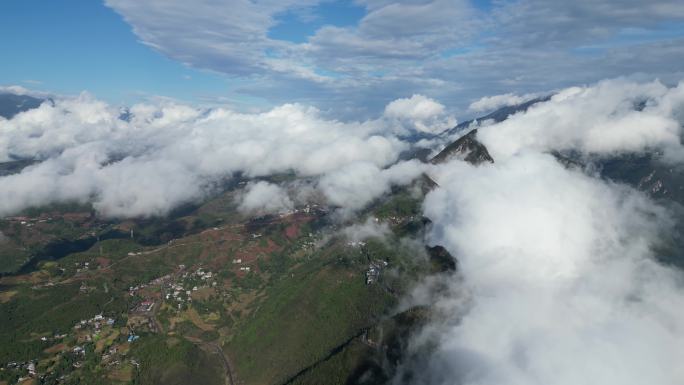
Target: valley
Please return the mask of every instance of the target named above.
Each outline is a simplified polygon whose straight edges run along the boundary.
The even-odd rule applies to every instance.
[[[420,246],[404,247],[399,239],[420,239],[424,224],[420,216],[420,188],[401,189],[373,205],[354,221],[345,224],[329,221],[326,206],[306,205],[284,214],[250,218],[236,212],[232,198],[239,189],[229,191],[162,223],[155,221],[100,221],[82,207],[54,207],[4,219],[2,227],[12,242],[1,245],[8,249],[26,244],[25,250],[49,249],[59,239],[64,245],[61,253],[36,253],[40,256],[0,278],[2,324],[7,326],[0,335],[0,380],[8,384],[21,383],[59,384],[92,383],[181,384],[198,381],[208,384],[259,384],[316,383],[322,375],[333,383],[345,383],[351,372],[360,377],[364,371],[389,378],[380,364],[382,339],[374,342],[367,336],[392,317],[401,296],[424,276],[443,271]],[[351,242],[340,229],[368,221],[389,226],[388,238],[371,238]],[[328,368],[331,362],[346,361],[345,367]]]

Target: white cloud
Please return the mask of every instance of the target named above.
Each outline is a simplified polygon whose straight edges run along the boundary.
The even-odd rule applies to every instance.
[[[163,214],[179,204],[200,199],[213,190],[213,184],[240,171],[249,176],[263,176],[275,173],[293,171],[302,176],[343,175],[350,165],[360,163],[380,174],[387,174],[380,170],[394,163],[408,145],[392,135],[387,122],[381,119],[358,122],[342,122],[323,118],[317,109],[296,104],[283,105],[261,113],[239,113],[225,108],[201,109],[162,100],[155,104],[141,104],[130,107],[128,120],[119,119],[121,111],[86,94],[73,98],[56,98],[54,105],[49,103],[8,120],[0,121],[0,160],[5,161],[15,158],[36,158],[44,161],[26,169],[22,173],[0,178],[0,213],[7,214],[32,206],[67,200],[91,201],[101,214],[111,216],[142,216]],[[331,194],[337,205],[344,202],[338,195]],[[376,180],[360,177],[365,183],[374,184]],[[363,186],[356,184],[358,190],[364,190]],[[399,178],[393,175],[392,183]]]
[[[0,93],[9,93],[17,95],[23,95],[35,97],[40,98],[46,98],[52,96],[49,93],[41,91],[37,91],[33,89],[28,89],[22,86],[18,85],[0,85]],[[25,83],[32,84],[36,84],[38,83],[33,83],[29,81],[24,81]]]
[[[447,319],[430,325],[414,343],[428,339],[438,344],[420,371],[423,382],[430,384],[572,384],[585,383],[618,384],[677,384],[684,381],[684,372],[675,361],[684,354],[684,298],[678,272],[654,262],[651,249],[663,233],[671,229],[667,212],[633,190],[566,169],[551,156],[526,152],[493,164],[477,167],[458,161],[445,165],[434,176],[441,187],[427,196],[424,213],[433,220],[432,242],[443,245],[458,258],[462,279],[452,278],[450,293],[435,302]]]
[[[30,91],[24,87],[17,85],[14,85],[10,86],[0,86],[0,93],[10,93],[18,95],[27,95],[31,92]]]
[[[128,0],[106,0],[106,4],[120,14],[132,26],[135,33],[144,43],[178,61],[195,66],[241,75],[261,73],[268,69],[267,58],[263,51],[267,49],[280,50],[287,49],[288,43],[274,41],[267,37],[267,31],[276,24],[275,16],[285,11],[317,4],[319,0],[291,0],[259,2],[244,0],[221,2],[202,0],[191,3],[180,1],[154,0],[143,2]]]
[[[387,105],[384,112],[384,116],[398,124],[404,126],[411,131],[416,130],[420,132],[438,133],[455,126],[456,120],[445,113],[445,106],[432,99],[422,95],[414,95],[410,98],[405,98],[394,100]]]
[[[657,263],[655,251],[676,228],[668,210],[630,187],[609,182],[588,171],[568,169],[547,152],[551,150],[571,150],[581,154],[611,154],[663,150],[670,161],[682,164],[684,158],[666,154],[681,155],[680,133],[684,108],[683,85],[669,88],[658,82],[642,83],[616,79],[591,86],[562,89],[550,101],[538,104],[504,122],[480,127],[478,138],[487,146],[496,163],[474,166],[458,160],[430,169],[430,176],[440,185],[425,199],[424,214],[432,220],[429,241],[445,246],[459,261],[459,274],[445,278],[448,290],[426,296],[433,281],[427,281],[413,298],[431,301],[442,317],[436,317],[412,342],[412,347],[435,347],[425,359],[405,362],[400,370],[418,370],[425,384],[501,385],[598,383],[603,384],[678,384],[684,382],[684,373],[675,360],[684,354],[684,292],[681,283],[681,271]]]
[[[437,97],[454,109],[465,110],[468,102],[491,94],[514,92],[524,94],[592,82],[609,77],[644,74],[666,80],[683,73],[677,65],[684,59],[683,37],[676,24],[684,20],[684,9],[678,0],[651,1],[646,4],[632,0],[576,1],[572,2],[531,0],[492,2],[483,5],[461,0],[403,1],[358,1],[354,3],[365,8],[365,14],[354,24],[340,27],[334,19],[318,13],[318,0],[296,0],[261,2],[240,1],[220,2],[205,0],[189,3],[176,0],[135,1],[131,0],[107,0],[107,4],[123,16],[141,41],[166,55],[183,63],[241,77],[244,85],[237,92],[265,98],[276,104],[295,100],[315,105],[324,110],[335,107],[336,113],[349,109],[347,116],[379,112],[386,98],[421,93]],[[279,40],[268,34],[280,15],[296,12],[319,18],[321,26],[301,43]]]
[[[638,83],[620,79],[600,82],[596,85],[587,87],[573,87],[560,91],[547,102],[536,104],[524,113],[520,113],[501,123],[484,127],[478,131],[478,138],[485,144],[495,160],[505,158],[526,150],[544,151],[555,150],[578,150],[582,152],[600,154],[611,154],[621,152],[637,152],[656,148],[668,151],[674,157],[681,157],[680,137],[682,112],[684,108],[684,84],[669,88],[658,82]],[[641,104],[643,109],[635,108]]]
[[[469,109],[471,111],[477,112],[492,111],[505,106],[512,106],[524,103],[540,96],[540,94],[532,94],[518,95],[511,93],[504,94],[491,96],[486,96],[470,104]]]
[[[378,238],[382,239],[391,234],[391,230],[386,222],[377,222],[372,218],[368,218],[366,221],[360,224],[355,224],[342,229],[342,234],[351,242],[357,242],[364,241],[370,238]]]
[[[327,198],[330,203],[345,209],[356,210],[363,208],[373,200],[389,192],[392,186],[406,185],[419,176],[426,170],[428,166],[416,161],[400,162],[385,170],[371,163],[365,162],[356,162],[348,164],[336,171],[323,175],[318,184],[318,188]]]
[[[251,183],[247,186],[246,191],[238,207],[240,211],[250,214],[256,213],[261,214],[273,214],[286,212],[292,210],[295,206],[285,190],[279,186],[268,182],[260,181],[261,182]]]

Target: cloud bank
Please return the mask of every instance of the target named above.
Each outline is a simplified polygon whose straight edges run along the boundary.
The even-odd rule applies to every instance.
[[[371,163],[359,162],[347,165],[334,172],[324,175],[319,182],[318,186],[331,204],[344,208],[355,210],[363,208],[374,199],[390,191],[391,186],[397,186],[406,185],[421,175],[429,166],[414,160],[415,161],[401,162],[385,169],[381,169]]]
[[[126,109],[112,106],[87,94],[76,97],[53,97],[54,101],[8,119],[0,119],[0,160],[33,159],[41,161],[17,174],[0,178],[0,215],[7,215],[30,207],[65,201],[91,202],[101,215],[121,217],[162,215],[181,203],[199,200],[214,192],[220,182],[238,173],[253,177],[289,172],[316,179],[312,187],[333,205],[350,210],[358,210],[388,191],[392,185],[403,185],[427,170],[426,166],[414,161],[395,164],[401,153],[410,147],[397,136],[439,131],[454,121],[439,102],[421,95],[390,102],[378,119],[345,122],[323,117],[318,109],[300,104],[286,104],[261,113],[241,113],[225,108],[204,109],[162,100],[155,103],[138,104]],[[559,91],[551,100],[541,103],[498,124],[480,126],[478,137],[498,162],[528,151],[574,150],[586,153],[607,154],[655,149],[664,153],[673,163],[682,158],[680,138],[684,107],[684,86],[668,87],[658,82],[641,83],[618,79],[582,87],[573,87]]]
[[[684,381],[684,374],[675,360],[684,353],[684,293],[681,286],[681,273],[662,266],[653,260],[652,247],[669,222],[665,211],[631,189],[606,183],[564,168],[548,155],[525,154],[492,166],[476,167],[464,164],[450,164],[438,180],[442,187],[425,201],[426,213],[434,222],[433,241],[444,245],[457,256],[465,284],[455,281],[452,293],[467,293],[467,307],[448,296],[436,304],[448,317],[446,323],[430,326],[423,337],[439,339],[439,347],[431,358],[427,371],[430,384],[572,384],[583,383],[620,384],[676,384]]]
[[[491,96],[486,96],[470,104],[469,111],[480,112],[492,111],[505,106],[513,106],[524,103],[542,95],[540,94],[532,94],[518,95],[511,93],[504,94]]]
[[[396,137],[394,123],[383,117],[359,122],[344,122],[323,118],[317,109],[297,104],[286,104],[261,113],[240,113],[224,108],[202,109],[167,101],[133,106],[129,109],[116,108],[85,94],[72,98],[59,98],[38,108],[21,113],[10,120],[0,119],[0,161],[19,159],[35,159],[41,162],[0,180],[0,215],[11,214],[28,207],[70,200],[92,203],[101,215],[120,217],[162,215],[181,203],[201,199],[214,190],[218,183],[238,173],[251,177],[266,176],[276,173],[293,172],[300,176],[321,178],[320,190],[325,191],[333,204],[356,209],[388,190],[391,183],[408,183],[394,168],[387,169],[409,145]],[[257,208],[261,193],[275,191],[262,184],[256,184],[248,193],[245,209]],[[340,188],[345,177],[349,182]]]
[[[242,212],[250,214],[274,214],[287,212],[294,208],[294,204],[288,195],[286,190],[277,185],[268,182],[260,181],[261,182],[251,183],[247,186],[245,195],[242,197],[241,202],[238,208]]]
[[[638,152],[657,149],[668,152],[670,156],[681,159],[681,128],[684,121],[684,82],[674,87],[667,87],[659,82],[639,83],[619,79],[600,82],[594,86],[572,87],[559,91],[550,101],[534,105],[525,113],[516,114],[501,123],[481,128],[477,136],[487,147],[495,159],[506,158],[524,151],[576,150],[585,153],[608,155],[623,152]]]
[[[566,169],[548,150],[566,150],[603,155],[660,150],[679,152],[683,106],[680,86],[668,88],[659,83],[632,83],[619,80],[563,90],[555,97],[501,123],[481,128],[479,138],[487,145],[496,162],[475,166],[456,160],[431,170],[431,175],[440,186],[426,197],[423,211],[434,223],[429,235],[431,243],[445,246],[459,261],[459,275],[446,280],[448,291],[432,299],[439,315],[412,342],[413,350],[427,345],[435,348],[423,359],[405,363],[395,381],[402,384],[402,372],[412,369],[424,384],[502,385],[543,384],[678,384],[684,382],[684,371],[676,360],[684,354],[684,291],[681,271],[658,263],[655,250],[674,229],[671,213],[631,187],[610,182],[582,169]]]

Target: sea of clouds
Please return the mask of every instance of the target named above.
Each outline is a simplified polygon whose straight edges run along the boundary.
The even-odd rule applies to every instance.
[[[9,120],[0,118],[0,160],[33,159],[40,162],[16,174],[0,178],[0,215],[12,214],[29,207],[64,201],[91,202],[102,216],[127,217],[163,215],[182,203],[200,200],[214,191],[217,184],[237,173],[251,177],[267,176],[276,173],[294,172],[300,176],[321,178],[320,188],[334,205],[356,209],[388,190],[391,183],[407,183],[424,167],[416,162],[397,163],[400,154],[410,146],[399,138],[419,128],[427,130],[429,125],[446,127],[443,122],[453,120],[439,103],[419,95],[404,101],[405,111],[393,111],[376,119],[357,122],[344,122],[323,118],[317,109],[297,104],[282,105],[261,113],[241,113],[225,108],[202,109],[167,101],[136,105],[127,110],[114,107],[87,94],[76,97],[57,97],[35,109],[21,113]],[[251,187],[242,206],[245,210],[264,209],[269,212],[287,209],[291,204],[277,188],[265,186],[265,182]]]
[[[169,102],[135,105],[125,112],[85,94],[74,98],[61,98],[8,120],[0,119],[0,161],[28,158],[40,161],[15,175],[0,177],[0,214],[7,215],[33,206],[68,200],[91,201],[101,215],[122,217],[162,215],[181,203],[204,198],[235,173],[256,177],[290,171],[315,181],[305,187],[323,196],[333,205],[356,211],[390,190],[392,185],[406,185],[425,171],[439,184],[424,200],[424,214],[432,220],[429,243],[443,245],[459,260],[459,273],[443,279],[447,290],[430,298],[440,315],[411,340],[411,350],[431,345],[430,354],[415,362],[404,362],[400,371],[419,370],[418,384],[683,384],[684,370],[678,360],[684,356],[684,293],[682,271],[656,262],[656,248],[673,228],[673,213],[634,188],[606,180],[590,169],[567,168],[552,155],[554,150],[601,157],[648,152],[660,154],[662,161],[675,166],[683,163],[681,133],[684,120],[684,83],[669,87],[657,81],[642,83],[618,79],[557,91],[552,97],[500,123],[478,122],[478,137],[496,161],[476,166],[457,160],[433,167],[417,161],[397,161],[410,144],[400,138],[411,132],[439,132],[453,122],[439,103],[419,96],[392,102],[378,119],[352,122],[323,118],[318,110],[293,103],[259,113],[243,113],[224,108],[202,109]],[[247,184],[239,207],[245,211],[280,211],[292,208],[298,198],[285,187],[262,181]],[[528,96],[507,95],[478,103],[474,108],[524,100]],[[358,233],[379,231],[358,228]]]
[[[405,363],[395,381],[401,384],[408,370],[414,371],[413,383],[436,384],[518,385],[541,384],[684,384],[684,370],[677,360],[684,355],[684,292],[682,270],[657,263],[655,250],[673,229],[672,213],[636,189],[600,178],[595,172],[563,166],[550,152],[565,151],[604,157],[655,150],[673,165],[681,163],[681,132],[684,108],[684,84],[671,88],[658,83],[633,83],[615,79],[587,87],[577,87],[559,91],[549,102],[541,103],[498,124],[483,123],[478,136],[495,159],[495,163],[475,166],[456,160],[434,169],[429,173],[440,186],[428,195],[424,204],[425,215],[433,220],[430,242],[444,246],[459,260],[459,273],[444,280],[448,290],[431,298],[421,296],[431,301],[440,314],[411,341],[414,352],[431,345],[429,356]]]

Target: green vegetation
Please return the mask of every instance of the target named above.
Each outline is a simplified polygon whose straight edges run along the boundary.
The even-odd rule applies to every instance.
[[[367,286],[362,271],[342,268],[329,264],[331,256],[317,255],[319,259],[293,270],[291,277],[284,278],[268,289],[264,300],[253,314],[238,325],[238,332],[228,345],[241,379],[250,384],[264,384],[279,383],[323,358],[340,345],[369,326],[386,312],[394,303],[393,298],[378,286]]]
[[[223,384],[222,365],[217,357],[204,351],[196,345],[186,340],[179,338],[159,336],[149,336],[135,344],[129,355],[136,358],[140,365],[132,383],[138,385],[152,385],[156,384],[175,385],[197,384],[216,385]]]
[[[9,302],[0,304],[0,354],[0,363],[8,362],[14,360],[28,360],[37,357],[47,345],[34,336],[38,334],[43,334],[51,336],[56,333],[64,333],[70,331],[75,324],[81,320],[88,319],[105,310],[103,305],[107,304],[106,311],[112,314],[120,314],[126,312],[126,305],[122,298],[114,298],[100,289],[87,294],[79,293],[79,285],[75,283],[62,286],[56,290],[37,290],[25,289]]]
[[[18,246],[10,244],[10,242],[7,242],[0,246],[0,273],[10,273],[18,270],[27,262],[30,257],[28,251]]]
[[[421,211],[421,206],[422,200],[415,197],[409,189],[402,189],[400,192],[392,196],[381,204],[375,211],[376,217],[383,219],[393,217],[407,217],[415,215],[420,215]]]
[[[361,384],[380,384],[387,380],[379,365],[373,360],[377,354],[373,349],[362,343],[360,338],[355,338],[339,352],[303,372],[290,383],[293,385],[317,385],[321,384],[332,385]]]
[[[368,239],[362,247],[350,247],[345,239],[330,238],[325,245],[317,245],[330,228],[324,216],[267,217],[246,221],[235,210],[234,191],[217,196],[200,206],[185,206],[165,218],[109,223],[99,222],[87,212],[55,218],[30,227],[16,222],[0,221],[7,229],[12,247],[43,253],[56,238],[61,241],[58,257],[33,261],[27,273],[0,279],[0,366],[14,360],[25,364],[2,375],[1,380],[13,381],[24,372],[28,359],[38,363],[39,373],[51,373],[46,383],[54,383],[64,374],[66,383],[145,384],[223,383],[224,369],[216,347],[221,346],[240,382],[252,384],[278,384],[290,380],[298,384],[341,384],[370,370],[371,378],[382,379],[382,371],[377,371],[375,351],[362,339],[392,313],[399,295],[409,289],[413,281],[432,270],[428,258],[415,257],[421,251],[401,239],[419,234],[423,224],[417,219],[421,202],[407,189],[401,189],[363,214],[386,219],[394,232],[385,239]],[[101,313],[116,320],[101,334],[91,326],[74,329],[75,324]],[[370,266],[378,266],[383,271],[368,285],[367,276]],[[93,234],[113,234],[117,237],[98,241]],[[80,345],[86,349],[86,356],[71,351]],[[154,310],[143,310],[145,301],[154,302]],[[0,266],[10,258],[2,258],[4,249],[0,246]],[[21,254],[6,254],[21,261]],[[130,227],[134,229],[133,240],[128,236]],[[214,274],[207,278],[200,270]]]

